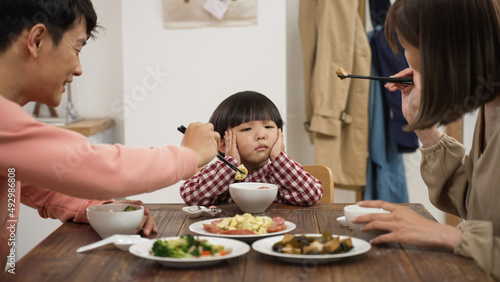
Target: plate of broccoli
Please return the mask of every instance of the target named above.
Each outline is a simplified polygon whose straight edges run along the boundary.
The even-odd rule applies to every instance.
[[[136,256],[147,259],[157,261],[167,266],[176,267],[197,267],[211,265],[229,259],[241,256],[249,252],[250,246],[243,242],[232,239],[198,236],[186,235],[186,236],[152,239],[133,245],[129,248],[129,252]]]

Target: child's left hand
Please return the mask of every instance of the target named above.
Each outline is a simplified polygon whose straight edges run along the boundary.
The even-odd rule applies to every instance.
[[[272,148],[270,153],[270,157],[271,161],[274,161],[275,159],[285,148],[283,140],[283,135],[281,129],[278,129],[278,137]]]

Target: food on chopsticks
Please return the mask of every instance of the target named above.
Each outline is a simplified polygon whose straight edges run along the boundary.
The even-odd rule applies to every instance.
[[[225,247],[221,245],[212,245],[206,240],[201,240],[191,235],[185,235],[187,236],[182,236],[178,239],[173,239],[169,240],[163,239],[159,239],[155,241],[150,252],[153,255],[161,257],[184,258],[213,257],[223,256],[231,252],[231,249],[225,249]]]
[[[342,68],[339,68],[336,72],[337,76],[342,80],[347,78],[349,74]]]
[[[135,207],[131,206],[126,206],[123,211],[125,212],[130,211],[134,211],[137,209]]]
[[[340,239],[340,237],[331,235],[329,231],[324,231],[321,237],[311,237],[303,235],[297,235],[285,234],[283,239],[273,245],[272,249],[277,252],[291,254],[334,254],[345,253],[353,249],[353,246],[351,238]]]
[[[244,165],[242,163],[239,167],[238,165],[238,169],[244,172],[245,173],[242,173],[238,171],[236,171],[235,179],[238,180],[243,180],[247,177],[248,173],[248,171]]]
[[[206,231],[211,233],[218,234],[246,235],[265,234],[276,232],[286,229],[285,220],[281,217],[277,217],[271,218],[267,216],[253,216],[248,213],[241,215],[237,215],[231,218],[225,218],[212,221],[210,224],[203,224]]]

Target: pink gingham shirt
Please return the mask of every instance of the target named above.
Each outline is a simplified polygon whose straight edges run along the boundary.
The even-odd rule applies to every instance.
[[[232,200],[229,194],[229,184],[236,182],[260,182],[271,183],[279,185],[278,192],[275,202],[294,205],[303,206],[313,205],[321,199],[323,192],[321,182],[304,170],[301,165],[285,154],[285,152],[281,152],[272,163],[271,161],[261,167],[249,172],[245,180],[241,181],[235,180],[235,176],[236,172],[221,161],[217,161],[209,164],[204,167],[194,176],[188,180],[181,186],[180,191],[181,196],[187,205],[209,205],[225,203],[231,203]],[[232,163],[238,166],[237,161],[230,156],[224,157]]]

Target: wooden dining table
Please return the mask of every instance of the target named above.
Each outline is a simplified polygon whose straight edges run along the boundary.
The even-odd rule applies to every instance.
[[[243,256],[232,258],[211,266],[188,268],[167,267],[158,262],[133,255],[126,251],[121,251],[112,244],[82,253],[75,252],[79,247],[95,242],[101,239],[90,225],[66,222],[16,263],[15,274],[4,273],[0,281],[223,281],[227,282],[232,281],[493,281],[490,276],[486,275],[473,260],[452,254],[452,251],[434,248],[423,248],[395,243],[375,245],[366,253],[327,263],[317,263],[313,260],[291,263],[251,250]],[[344,215],[343,208],[346,204],[319,204],[309,207],[300,207],[273,203],[262,215],[273,217],[278,216],[297,225],[292,234],[313,233],[320,233],[325,230],[337,235],[353,236],[352,230],[343,226],[335,219]],[[209,214],[196,218],[190,218],[180,209],[185,205],[179,204],[146,204],[158,226],[158,233],[149,237],[154,238],[178,236],[189,234],[197,235],[189,231],[189,226],[198,221],[210,219]],[[233,204],[219,206],[223,211],[214,218],[231,217],[242,212]],[[422,204],[402,204],[427,218],[434,219]]]

